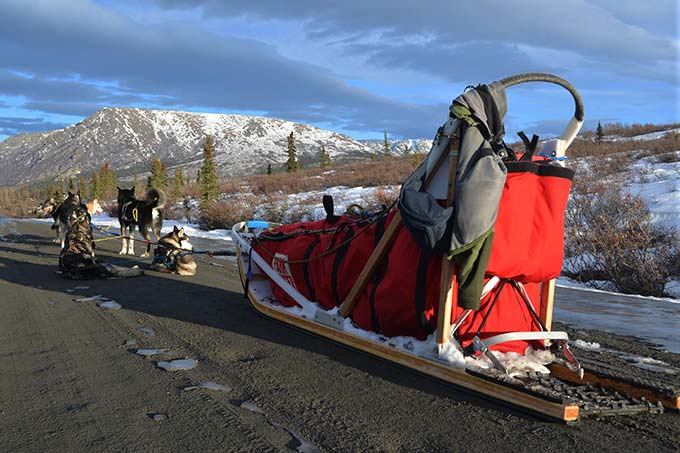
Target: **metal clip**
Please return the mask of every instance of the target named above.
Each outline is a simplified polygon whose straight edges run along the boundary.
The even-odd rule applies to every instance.
[[[483,354],[493,363],[494,367],[503,373],[507,375],[507,370],[493,353],[483,342],[479,337],[475,336],[472,341],[472,344],[475,350]]]

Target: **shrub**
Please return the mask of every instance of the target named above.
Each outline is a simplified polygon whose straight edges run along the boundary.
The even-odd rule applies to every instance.
[[[204,205],[198,217],[197,222],[200,228],[205,230],[220,229],[231,229],[235,223],[253,218],[256,204],[248,201],[247,199],[225,202],[213,202]]]
[[[652,224],[650,212],[641,198],[622,193],[621,186],[610,182],[606,183],[592,184],[588,190],[575,191],[572,195],[566,215],[565,274],[579,281],[587,281],[594,286],[603,286],[598,280],[611,282],[619,292],[655,296],[665,296],[664,287],[668,278],[677,272],[677,262],[680,252],[677,231]]]

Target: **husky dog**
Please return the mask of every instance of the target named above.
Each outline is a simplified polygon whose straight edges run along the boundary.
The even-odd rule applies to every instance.
[[[77,204],[70,208],[68,212],[65,240],[65,245],[61,250],[59,258],[59,267],[65,277],[71,279],[92,279],[114,277],[130,277],[143,275],[143,270],[136,268],[129,269],[100,262],[95,258],[94,245],[90,221],[90,215],[84,206]]]
[[[64,248],[69,219],[71,216],[71,211],[77,207],[81,206],[80,192],[73,193],[69,191],[66,199],[53,210],[52,215],[54,222],[51,229],[55,230],[56,236],[55,242],[59,242],[62,249]]]
[[[100,214],[104,212],[102,207],[99,202],[96,198],[91,201],[87,203],[85,203],[86,209],[87,207],[88,212],[91,216]]]
[[[195,275],[196,271],[196,263],[191,256],[185,253],[193,249],[188,237],[185,232],[183,227],[174,226],[173,231],[162,237],[159,241],[154,253],[154,259],[151,268],[160,272],[175,273],[185,276]]]
[[[59,193],[54,192],[56,193],[42,203],[41,208],[38,212],[41,213],[43,217],[47,217],[49,215],[53,214],[55,210],[56,210],[63,200],[63,196],[61,199],[58,194]]]
[[[118,188],[118,216],[122,240],[121,255],[126,254],[134,255],[134,232],[137,225],[141,234],[147,242],[146,251],[140,256],[144,257],[149,256],[151,244],[149,233],[150,228],[153,232],[156,240],[160,239],[160,234],[163,219],[161,210],[165,205],[166,196],[162,190],[155,188],[150,188],[147,192],[145,200],[139,200],[135,198],[134,187],[130,189],[124,189]]]
[[[83,204],[80,196],[80,192],[73,193],[69,191],[68,196],[65,200],[56,206],[52,211],[52,215],[54,222],[51,229],[55,230],[56,236],[55,242],[59,242],[62,249],[63,248],[67,229],[68,227],[67,222],[70,212],[69,212],[74,206],[78,205],[86,208],[88,213],[90,216],[103,213],[103,209],[96,198],[90,202]]]

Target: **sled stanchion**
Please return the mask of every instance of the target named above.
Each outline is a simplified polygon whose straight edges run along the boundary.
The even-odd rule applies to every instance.
[[[390,248],[401,228],[403,224],[403,222],[398,208],[394,216],[351,289],[349,293],[340,306],[338,312],[340,316],[346,317],[351,313],[367,283]],[[422,187],[427,187],[432,180],[449,153],[445,151],[440,155],[431,172],[426,177]],[[446,149],[451,149],[448,145]]]
[[[371,276],[390,248],[401,228],[403,223],[398,209],[393,218],[370,257],[350,291],[348,295],[342,303],[339,309],[339,313],[342,317],[346,317],[350,314]]]
[[[442,255],[442,261],[440,283],[439,303],[436,335],[435,339],[440,348],[446,344],[449,340],[451,335],[451,322],[452,302],[454,286],[453,280],[455,277],[455,265],[446,255]],[[447,185],[447,194],[446,207],[452,206],[455,196],[455,185],[458,160],[458,141],[451,141],[449,148],[450,161]]]
[[[547,330],[551,330],[555,289],[555,284],[556,280],[553,279],[549,281],[541,283],[540,306],[540,318]]]

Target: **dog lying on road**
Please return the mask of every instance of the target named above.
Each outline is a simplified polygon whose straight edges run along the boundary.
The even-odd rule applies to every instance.
[[[184,276],[196,275],[196,262],[190,255],[185,254],[193,249],[188,237],[185,232],[183,227],[179,228],[176,225],[171,232],[160,239],[154,253],[154,259],[151,268],[160,272],[171,273],[175,273]]]
[[[85,207],[78,203],[69,208],[66,224],[65,244],[61,250],[59,258],[59,267],[65,277],[69,279],[94,279],[114,277],[131,277],[143,275],[143,271],[138,268],[126,268],[100,262],[95,258],[94,245],[90,221],[90,215]]]

